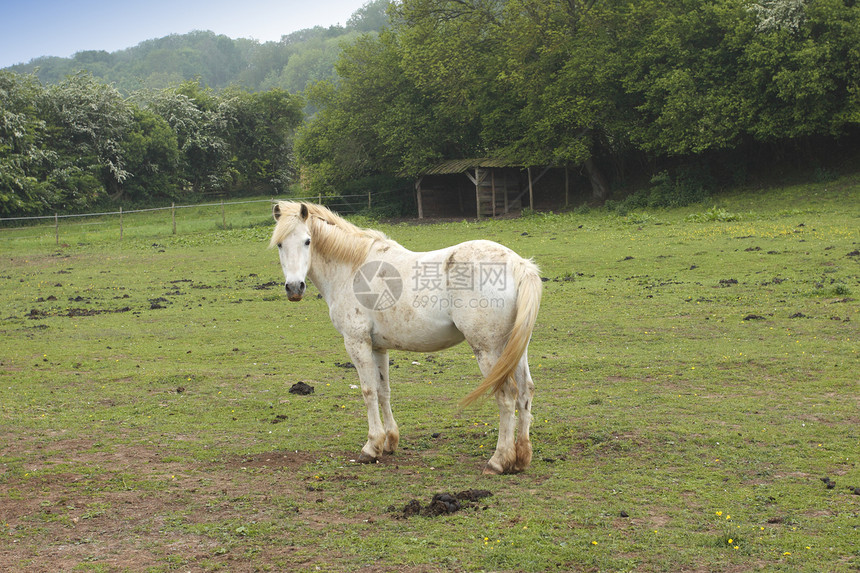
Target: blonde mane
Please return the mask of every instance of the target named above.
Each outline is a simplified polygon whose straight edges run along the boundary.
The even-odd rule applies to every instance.
[[[348,263],[356,267],[364,262],[374,242],[379,241],[394,242],[382,232],[370,229],[363,229],[347,221],[324,206],[310,203],[304,203],[308,210],[307,224],[311,238],[311,247],[315,253],[330,259]],[[301,203],[289,201],[278,201],[277,205],[280,212],[269,246],[274,247],[292,232],[300,220]]]

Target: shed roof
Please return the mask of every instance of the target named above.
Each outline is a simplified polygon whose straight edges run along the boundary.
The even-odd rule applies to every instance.
[[[455,174],[462,173],[470,169],[479,168],[493,168],[516,167],[522,167],[522,165],[507,160],[496,158],[467,158],[465,159],[454,159],[445,161],[425,168],[421,173],[423,175],[434,175]]]

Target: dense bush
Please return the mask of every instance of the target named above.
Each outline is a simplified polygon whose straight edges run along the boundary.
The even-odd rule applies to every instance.
[[[82,72],[58,84],[44,86],[34,77],[0,71],[0,213],[7,215],[26,215],[46,212],[87,210],[111,197],[140,204],[159,199],[176,199],[216,192],[228,195],[284,191],[293,180],[295,163],[292,152],[292,134],[302,120],[302,99],[278,89],[255,93],[234,89],[217,92],[190,81],[170,89],[136,93],[130,100],[113,88]]]

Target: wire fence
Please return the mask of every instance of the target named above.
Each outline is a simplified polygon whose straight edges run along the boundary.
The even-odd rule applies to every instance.
[[[26,240],[58,245],[75,237],[80,242],[102,239],[148,236],[153,237],[219,228],[224,229],[262,224],[271,221],[271,209],[248,209],[248,205],[266,203],[273,204],[278,198],[268,198],[180,205],[173,203],[169,206],[126,210],[122,207],[115,211],[74,214],[60,214],[19,217],[0,217],[0,241]],[[292,197],[286,199],[294,201],[313,201],[345,214],[357,213],[366,210],[370,211],[379,203],[400,190],[351,195]]]

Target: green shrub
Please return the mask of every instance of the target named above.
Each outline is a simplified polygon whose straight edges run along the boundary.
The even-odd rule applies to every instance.
[[[661,171],[650,179],[650,187],[636,192],[620,201],[608,201],[606,205],[609,210],[625,215],[634,210],[648,208],[668,208],[681,207],[701,202],[710,197],[711,191],[714,187],[713,179],[706,170],[694,166],[679,168],[672,175],[667,171]]]

